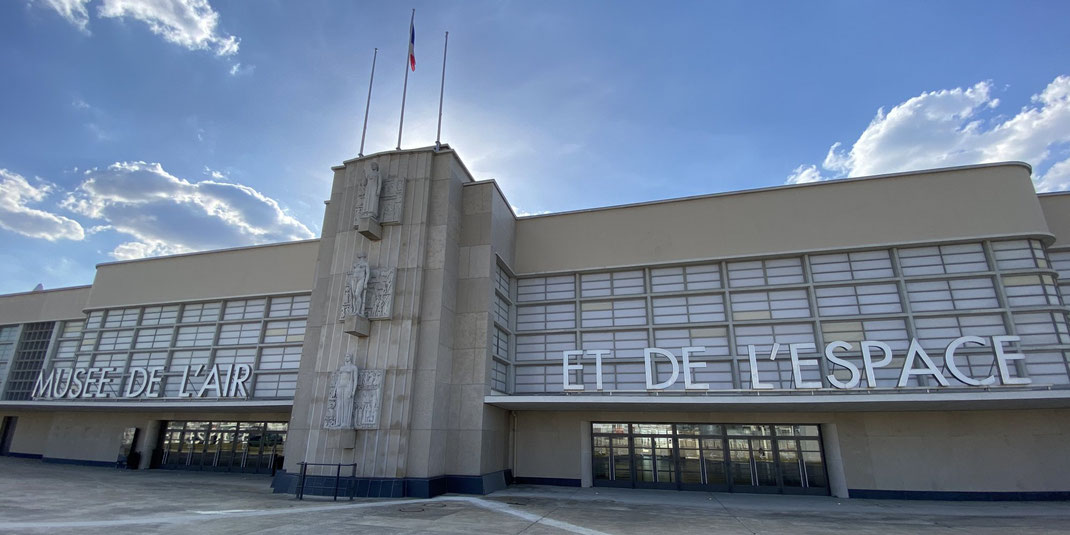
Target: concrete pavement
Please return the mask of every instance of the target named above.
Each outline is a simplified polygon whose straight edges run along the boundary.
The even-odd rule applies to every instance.
[[[825,497],[758,495],[640,490],[517,486],[486,496],[445,495],[432,499],[295,500],[292,496],[271,494],[266,476],[158,471],[121,471],[112,469],[48,464],[35,460],[0,458],[0,533],[178,533],[201,532],[252,533],[267,530],[279,533],[456,533],[527,534],[679,533],[774,534],[846,533],[1006,534],[1070,533],[1070,502],[938,502],[882,500],[847,500]]]

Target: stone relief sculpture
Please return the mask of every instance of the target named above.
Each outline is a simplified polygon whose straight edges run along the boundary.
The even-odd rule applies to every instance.
[[[371,225],[372,221],[385,225],[401,224],[402,211],[405,189],[405,179],[398,177],[389,178],[376,162],[371,162],[365,169],[365,174],[353,214],[353,222],[354,228],[361,229],[361,220],[366,219],[365,224]]]
[[[366,297],[370,271],[365,253],[360,253],[352,269],[347,275],[343,295],[340,320],[344,320],[348,316],[366,317]]]
[[[355,402],[360,376],[360,371],[354,362],[356,358],[351,354],[347,354],[343,363],[333,375],[330,386],[324,418],[324,429],[354,429],[354,416]]]
[[[368,285],[366,317],[370,319],[390,319],[392,310],[396,273],[395,268],[376,270]]]
[[[379,429],[382,397],[382,389],[384,374],[384,370],[362,370],[359,375],[359,384],[357,392],[356,409],[354,424],[355,429]]]
[[[363,218],[379,219],[379,211],[380,197],[382,186],[382,178],[379,169],[379,165],[375,162],[371,162],[365,169],[364,192],[358,213],[358,217]]]

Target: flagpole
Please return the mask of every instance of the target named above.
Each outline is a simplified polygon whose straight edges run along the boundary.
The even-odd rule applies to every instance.
[[[372,91],[372,86],[374,78],[374,74],[377,55],[377,48],[374,48],[373,61],[371,69],[371,73],[365,111],[360,147],[358,153],[358,157],[364,157],[363,151],[365,143],[365,138],[370,106],[370,99]]]
[[[443,54],[442,75],[440,89],[440,97],[438,119],[438,123],[435,146],[436,151],[440,149],[441,145],[440,141],[441,135],[442,114],[443,106],[444,85],[446,65],[446,57],[448,45],[448,31],[445,31],[445,37]]]
[[[407,89],[407,81],[410,68],[410,57],[409,46],[407,46],[406,49],[405,72],[403,87],[403,96],[401,108],[401,114],[399,124],[399,132],[396,150],[401,150],[401,145],[405,104]],[[412,45],[414,38],[414,19],[415,9],[412,9],[412,13],[410,21],[410,33],[408,45]]]

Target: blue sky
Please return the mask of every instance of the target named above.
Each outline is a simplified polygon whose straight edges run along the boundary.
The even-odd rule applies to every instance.
[[[0,292],[27,291],[40,281],[47,288],[90,283],[97,262],[318,236],[333,165],[356,156],[373,47],[380,47],[366,154],[395,147],[410,7],[416,7],[416,72],[410,76],[404,147],[433,144],[444,30],[450,31],[443,141],[451,144],[479,179],[496,178],[519,213],[539,213],[850,176],[1013,159],[1030,162],[1039,191],[1070,187],[1070,4],[1063,2],[460,2],[413,2],[161,0],[14,0],[0,3],[0,211]]]

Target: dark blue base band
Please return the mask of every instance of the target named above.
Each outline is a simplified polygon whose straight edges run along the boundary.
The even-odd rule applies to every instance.
[[[98,461],[86,460],[72,459],[58,458],[42,457],[41,461],[48,463],[87,466],[100,467],[116,467],[116,461]]]
[[[862,489],[848,489],[850,498],[867,499],[895,499],[918,500],[971,501],[1061,501],[1070,500],[1070,491],[1001,492],[936,491],[906,491]]]
[[[543,485],[574,487],[581,487],[581,479],[561,478],[525,477],[519,476],[514,478],[514,482],[518,484]]]
[[[429,498],[447,493],[474,494],[482,495],[506,488],[512,478],[509,469],[478,476],[449,475],[426,478],[351,478],[343,476],[336,482],[335,476],[306,476],[303,494],[312,496],[367,497],[388,497],[393,498],[406,497]],[[299,475],[281,470],[276,473],[272,483],[273,493],[297,494]]]
[[[19,458],[36,459],[42,459],[44,455],[40,454],[23,453],[13,452],[9,452],[4,455],[7,456]]]

